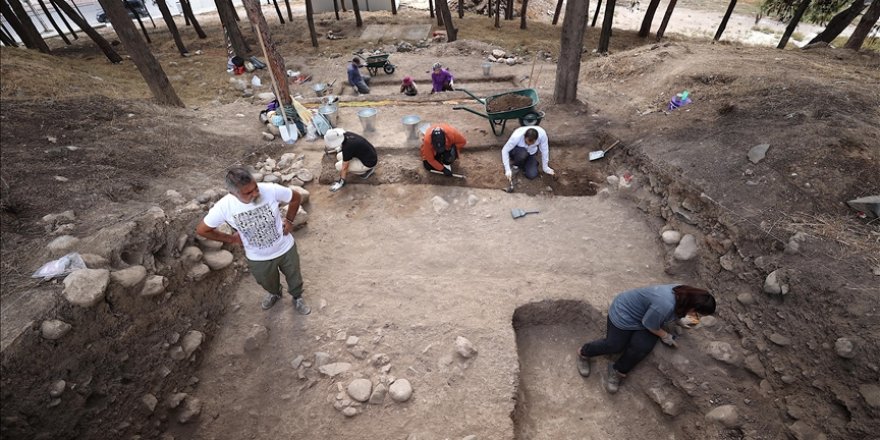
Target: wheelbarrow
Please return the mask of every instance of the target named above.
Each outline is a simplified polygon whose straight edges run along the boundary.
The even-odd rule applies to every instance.
[[[465,110],[472,113],[487,119],[489,122],[493,132],[496,136],[500,136],[504,132],[507,120],[514,119],[518,119],[521,126],[531,126],[540,125],[545,114],[541,111],[537,111],[535,108],[539,102],[537,92],[533,89],[524,89],[507,92],[482,98],[476,96],[467,90],[458,88],[477,101],[485,106],[485,113],[480,112],[464,106],[454,106],[453,110]],[[531,100],[530,105],[519,108],[496,112],[490,112],[488,109],[490,103],[494,100],[510,94],[525,96]]]
[[[366,66],[371,76],[377,75],[380,68],[387,74],[390,75],[395,72],[396,66],[390,63],[389,59],[390,55],[386,53],[384,54],[379,54],[368,56],[366,59]]]

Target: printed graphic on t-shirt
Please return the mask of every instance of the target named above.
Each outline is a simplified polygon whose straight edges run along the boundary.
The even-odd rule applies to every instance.
[[[263,249],[271,247],[280,237],[280,234],[276,227],[276,221],[269,204],[265,204],[252,210],[240,213],[233,216],[238,230],[243,237],[246,243],[253,247]]]

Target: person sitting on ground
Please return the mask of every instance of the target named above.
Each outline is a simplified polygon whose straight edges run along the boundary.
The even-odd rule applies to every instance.
[[[674,335],[661,328],[676,319],[688,317],[691,323],[698,322],[700,317],[715,314],[716,304],[714,297],[706,290],[685,285],[670,284],[652,286],[630,290],[619,294],[613,301],[608,312],[606,337],[583,345],[578,352],[577,369],[582,376],[587,377],[590,373],[590,358],[608,354],[623,353],[615,363],[609,363],[605,387],[609,393],[617,392],[621,380],[642,360],[649,355],[658,339],[670,347],[676,347],[677,343]]]
[[[378,160],[377,153],[375,147],[363,137],[351,132],[347,132],[341,128],[335,128],[328,131],[324,137],[327,154],[337,153],[336,169],[340,172],[340,179],[331,186],[330,190],[334,193],[344,186],[349,173],[359,174],[363,179],[367,179],[374,173]]]
[[[502,149],[501,154],[506,178],[511,181],[513,173],[511,165],[523,170],[526,178],[531,179],[538,177],[538,163],[535,155],[539,150],[541,154],[543,173],[550,175],[555,175],[555,171],[549,167],[549,147],[547,134],[543,128],[535,126],[525,126],[516,129]]]
[[[228,170],[225,180],[229,193],[217,201],[197,227],[197,234],[208,239],[243,246],[247,263],[251,274],[266,293],[261,305],[264,310],[271,308],[282,296],[279,271],[286,277],[288,292],[293,296],[295,311],[308,316],[310,309],[303,299],[303,280],[300,270],[300,262],[293,233],[293,223],[302,200],[301,195],[288,188],[272,183],[257,183],[247,168],[235,167]],[[225,223],[236,231],[230,235],[217,229]],[[280,207],[287,204],[287,216],[281,216]]]
[[[448,69],[443,68],[439,62],[433,64],[431,76],[432,80],[432,88],[431,95],[437,92],[450,91],[454,91],[453,86],[454,78]]]
[[[421,154],[425,169],[439,171],[448,177],[453,175],[451,164],[460,156],[462,148],[466,145],[467,141],[465,137],[456,129],[446,124],[436,124],[429,127],[426,131],[421,149]]]
[[[359,69],[364,66],[363,65],[359,57],[354,57],[347,67],[348,83],[360,94],[370,94],[370,89],[368,85],[371,79],[369,76],[362,76]]]
[[[402,93],[408,96],[414,96],[418,95],[417,87],[413,80],[411,76],[404,76],[400,89],[400,93]]]

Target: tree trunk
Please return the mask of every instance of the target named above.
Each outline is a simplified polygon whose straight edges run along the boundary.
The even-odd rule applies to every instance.
[[[139,25],[146,40],[146,42],[151,44],[151,40],[148,33],[142,21],[140,16],[127,2],[123,2],[124,8],[128,10],[135,18]],[[109,19],[109,13],[108,16]],[[154,27],[155,29],[155,24]]]
[[[293,23],[293,17],[291,8],[290,4],[290,0],[284,0],[286,7],[289,22]]]
[[[273,3],[280,22],[282,24],[286,23],[285,22],[282,13],[279,6],[277,2],[277,0],[272,0]]]
[[[846,43],[844,47],[850,49],[858,51],[873,27],[877,22],[880,17],[880,0],[873,0],[870,6],[858,24],[855,30]]]
[[[225,0],[231,10],[236,22],[240,22],[240,18],[238,14],[235,6],[232,1],[233,0]]]
[[[318,42],[316,30],[313,17],[314,14],[312,0],[305,0],[306,16],[307,24],[309,29],[311,40],[312,46],[316,48],[318,47]]]
[[[578,1],[566,1],[566,6],[561,33],[560,54],[557,66],[554,93],[554,99],[557,104],[574,103],[577,99],[577,88],[583,49],[583,43],[587,22],[584,18],[588,12],[588,0]]]
[[[3,14],[7,16],[14,15],[19,25],[21,30],[15,29],[27,47],[32,49],[36,49],[44,53],[50,53],[49,47],[43,39],[33,23],[19,0],[9,0],[10,11],[4,7]],[[14,21],[9,21],[11,26]]]
[[[855,0],[848,8],[835,15],[829,22],[825,29],[810,41],[808,44],[822,42],[831,43],[862,11],[865,7],[864,0]]]
[[[464,0],[459,0],[458,3],[458,15],[461,20],[464,16]],[[392,4],[395,2],[392,0]]]
[[[336,20],[338,21],[340,20],[339,9],[338,0],[333,0],[334,11]]]
[[[719,41],[725,29],[729,19],[735,7],[737,0],[730,0],[728,7],[718,28],[714,37],[714,41]]]
[[[503,0],[496,0],[495,9],[495,20],[494,27],[496,28],[500,28],[500,5],[502,1]]]
[[[61,11],[69,17],[82,31],[88,35],[103,52],[110,62],[115,63],[120,63],[122,59],[105,38],[104,38],[88,24],[81,14],[80,14],[64,0],[54,0],[54,2]]]
[[[656,40],[659,41],[661,40],[668,24],[672,14],[678,0],[670,0],[670,2],[668,5],[659,29],[658,30],[656,36]]]
[[[591,27],[595,27],[602,3],[602,0],[598,0],[596,9],[592,20]]]
[[[193,11],[190,4],[189,0],[180,0],[183,11],[186,18],[187,16],[190,23],[191,23],[199,38],[204,40],[207,36],[194,15]]]
[[[430,18],[434,18],[435,16],[435,12],[433,0],[428,0],[428,3]]]
[[[528,0],[522,0],[521,18],[521,22],[520,29],[524,30],[527,29],[527,20],[526,16],[527,10]]]
[[[552,25],[557,25],[559,16],[563,5],[563,0],[557,0],[557,2],[555,10],[552,21]]]
[[[392,12],[393,15],[397,15],[397,9],[396,0],[391,0],[391,4]]]
[[[352,7],[354,11],[356,20],[356,27],[360,28],[361,27],[363,26],[363,23],[360,11],[359,4],[358,0],[352,0]]]
[[[174,90],[161,66],[148,47],[138,35],[123,4],[117,0],[99,0],[101,5],[112,25],[114,30],[143,77],[159,104],[180,107],[184,106]]]
[[[277,98],[285,110],[285,115],[288,107],[292,107],[293,104],[288,83],[285,64],[282,56],[278,53],[270,34],[266,20],[262,13],[258,0],[242,0],[249,20],[257,32],[270,74],[274,83],[277,88],[276,93]]]
[[[803,15],[810,4],[812,0],[802,0],[790,21],[780,41],[777,46],[777,49],[784,49],[790,37],[796,28]]]
[[[215,0],[215,2],[220,20],[232,47],[235,54],[242,57],[246,57],[250,53],[251,49],[246,42],[237,23],[236,14],[235,10],[229,0]]]
[[[505,17],[506,20],[513,20],[514,0],[507,0],[506,6]]]
[[[447,0],[436,0],[436,5],[438,6],[439,14],[442,15],[443,20],[447,33],[447,42],[452,42],[456,41],[457,37],[457,30],[454,26],[452,20],[451,12],[450,12]]]
[[[30,16],[34,17],[41,26],[43,31],[39,31],[41,34],[50,31],[46,25],[42,20],[39,15],[36,11],[33,6],[28,0],[23,3],[29,8],[31,13]]]
[[[609,48],[612,29],[613,15],[616,4],[616,0],[607,0],[605,10],[602,29],[601,32],[597,52],[603,54],[607,53]]]
[[[638,36],[642,38],[646,37],[650,32],[650,30],[657,7],[658,8],[660,0],[651,0],[648,7],[639,31]],[[606,15],[607,18],[607,12]]]
[[[71,33],[75,40],[78,39],[78,35],[76,33],[72,28],[72,27],[65,16],[58,8],[54,0],[50,0],[50,3],[53,7],[56,13],[65,25],[69,32]]]
[[[175,22],[165,1],[166,0],[155,0],[155,3],[160,10],[167,28],[171,34],[181,56],[188,56],[189,53],[184,44],[181,37]]]
[[[58,25],[52,16],[49,10],[46,6],[44,0],[38,0],[39,4],[41,8],[53,27],[61,38],[67,44],[65,45],[69,45],[72,43],[70,41]]]
[[[440,9],[439,2],[442,0],[435,0],[434,6],[435,8],[435,13],[437,20],[437,25],[440,26],[444,26],[442,15],[440,11]]]
[[[487,14],[489,18],[492,18],[493,14],[492,0],[488,0],[487,3]]]

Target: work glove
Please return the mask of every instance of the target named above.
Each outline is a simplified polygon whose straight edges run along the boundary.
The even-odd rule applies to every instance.
[[[512,180],[512,176],[513,174],[511,170],[508,170],[504,172],[506,177],[509,181]]]
[[[665,344],[670,347],[677,347],[676,337],[672,334],[667,332],[661,339],[661,341]]]
[[[345,179],[340,179],[340,180],[334,183],[330,188],[330,192],[335,192],[339,190],[343,187],[345,183]]]
[[[546,174],[553,176],[555,175],[555,171],[551,168],[549,167],[545,167],[543,171]]]
[[[451,167],[445,165],[442,171],[445,177],[452,177],[453,175],[453,171],[452,173]]]

